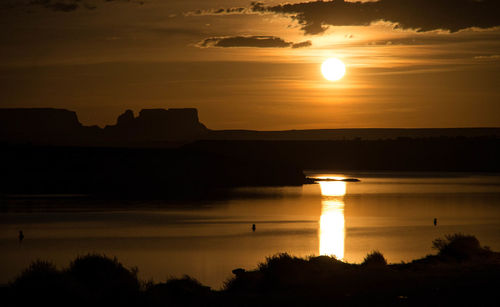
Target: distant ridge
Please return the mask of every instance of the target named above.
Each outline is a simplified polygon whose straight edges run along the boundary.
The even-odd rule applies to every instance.
[[[486,137],[500,138],[500,128],[381,128],[292,130],[274,131],[234,130],[211,130],[207,128],[199,121],[197,108],[169,109],[142,109],[136,118],[132,110],[127,110],[117,118],[117,123],[103,128],[96,126],[83,126],[78,120],[76,112],[63,109],[47,108],[2,108],[0,112],[0,142],[19,144],[28,143],[32,144],[55,145],[135,147],[163,147],[175,146],[201,140],[300,141],[357,140],[376,140],[406,138],[434,138],[445,137],[450,138],[465,137],[469,138]]]
[[[408,138],[450,137],[500,137],[500,128],[489,127],[479,128],[360,128],[338,129],[320,129],[298,130],[268,131],[240,130],[227,130],[211,131],[207,138],[213,140],[309,140],[313,141],[328,140],[352,140],[356,139],[371,140],[387,139]]]

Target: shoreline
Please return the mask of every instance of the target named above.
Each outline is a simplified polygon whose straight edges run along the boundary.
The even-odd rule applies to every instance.
[[[340,306],[373,303],[386,306],[416,305],[449,305],[466,302],[477,304],[491,299],[500,280],[500,253],[492,251],[487,247],[482,247],[473,235],[454,234],[433,240],[433,247],[438,253],[408,262],[388,264],[382,253],[375,251],[369,253],[361,264],[346,263],[329,256],[315,256],[300,258],[285,254],[277,254],[268,258],[254,269],[249,271],[239,268],[233,270],[234,277],[227,280],[221,290],[215,290],[188,276],[170,279],[163,282],[144,281],[137,278],[138,268],[125,268],[117,259],[98,254],[90,254],[75,258],[67,268],[57,269],[52,263],[45,261],[35,261],[15,279],[6,285],[0,286],[0,290],[8,300],[7,306],[27,306],[35,302],[43,302],[56,306],[67,304],[68,300],[82,306],[90,304],[136,306],[160,306],[164,305],[185,306],[245,306],[322,305],[334,299]]]

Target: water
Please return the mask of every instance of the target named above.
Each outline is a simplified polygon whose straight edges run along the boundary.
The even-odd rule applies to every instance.
[[[76,198],[56,199],[52,198],[17,201],[9,201],[0,213],[0,283],[8,282],[36,259],[51,260],[60,267],[65,267],[74,256],[95,252],[115,256],[128,267],[138,266],[140,278],[158,281],[187,274],[214,288],[220,288],[235,268],[253,269],[268,256],[281,252],[302,256],[323,254],[332,255],[350,262],[361,262],[366,254],[374,250],[380,250],[390,262],[409,261],[435,252],[431,249],[433,239],[457,232],[476,235],[482,244],[500,252],[500,176],[482,175],[437,174],[363,173],[339,174],[324,172],[309,175],[317,177],[356,177],[361,182],[326,181],[301,187],[261,188],[245,188],[237,190],[231,198],[221,201],[202,201],[185,203],[92,201]],[[19,229],[24,230],[25,240],[20,244],[17,239]],[[433,225],[433,218],[437,218],[437,226]],[[256,223],[255,233],[250,227]]]

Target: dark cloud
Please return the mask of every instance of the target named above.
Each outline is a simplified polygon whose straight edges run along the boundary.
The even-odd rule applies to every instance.
[[[27,4],[29,6],[36,6],[45,8],[53,11],[62,12],[71,12],[76,10],[80,8],[84,8],[89,10],[93,10],[97,8],[96,3],[101,2],[132,2],[140,4],[144,4],[143,0],[31,0],[26,3],[21,1],[17,3],[12,3],[8,8],[23,6]]]
[[[237,7],[239,8],[225,8],[227,9],[221,8],[214,11],[215,14],[224,14],[222,13],[228,14],[241,13],[245,11],[245,8],[241,7]]]
[[[246,47],[269,48],[301,48],[310,46],[313,44],[309,41],[295,43],[286,41],[281,38],[273,36],[234,36],[230,37],[216,37],[208,38],[204,40],[197,45],[200,47]]]
[[[270,13],[290,15],[298,21],[305,33],[310,34],[318,34],[323,32],[330,26],[357,26],[368,25],[377,21],[386,21],[395,23],[397,27],[404,29],[414,29],[421,32],[436,30],[446,30],[453,32],[472,27],[483,28],[489,28],[500,26],[500,0],[380,0],[376,2],[347,2],[343,0],[336,0],[332,1],[319,1],[267,6],[260,2],[255,2],[250,5],[253,12]]]
[[[183,14],[187,16],[206,15],[220,15],[241,14],[248,14],[253,13],[251,8],[239,7],[235,7],[231,8],[227,8],[211,9],[199,10],[189,11],[185,13]],[[255,2],[251,2],[252,6],[257,3]]]
[[[312,45],[312,42],[310,41],[305,41],[303,42],[291,44],[293,45],[291,47],[295,49],[298,48],[303,48],[308,47]]]
[[[80,2],[81,1],[74,0],[62,2],[63,1],[54,0],[56,1],[50,0],[33,0],[29,3],[32,5],[39,6],[55,11],[66,12],[70,12],[75,10],[79,8],[78,2]]]

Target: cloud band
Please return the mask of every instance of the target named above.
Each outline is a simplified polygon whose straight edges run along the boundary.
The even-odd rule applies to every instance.
[[[281,38],[273,36],[229,36],[227,37],[214,37],[208,38],[204,40],[197,45],[200,47],[244,47],[267,48],[301,48],[308,47],[312,45],[311,41],[307,41],[296,43],[286,41]]]

